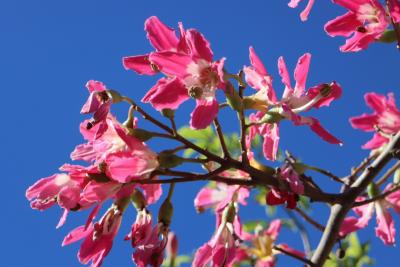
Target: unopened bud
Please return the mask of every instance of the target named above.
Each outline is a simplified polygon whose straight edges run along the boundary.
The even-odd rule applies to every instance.
[[[189,96],[195,99],[200,99],[203,93],[203,92],[202,88],[198,87],[191,87],[189,90]]]
[[[163,224],[164,226],[168,226],[170,225],[173,214],[173,206],[169,199],[166,199],[162,204],[160,207],[158,215],[158,222]]]
[[[375,197],[379,195],[379,190],[378,186],[374,183],[370,183],[372,184],[369,184],[367,189],[369,197],[371,198]]]
[[[146,200],[142,192],[136,189],[135,188],[131,195],[131,201],[135,208],[139,211],[145,208],[147,203],[146,204]]]
[[[169,109],[162,109],[161,112],[163,116],[167,118],[172,118],[170,119],[174,118],[175,112],[175,110]]]
[[[121,102],[123,99],[119,92],[118,92],[114,90],[110,89],[106,91],[108,95],[112,100],[113,104]]]
[[[236,209],[233,202],[229,202],[231,203],[226,207],[225,208],[222,215],[222,221],[226,222],[233,223],[236,215]]]
[[[182,164],[184,161],[184,159],[174,154],[169,153],[165,152],[161,152],[158,156],[158,160],[160,167],[167,168],[172,168]]]
[[[225,89],[225,93],[227,100],[227,102],[231,108],[237,111],[239,111],[244,108],[243,107],[242,99],[240,97],[238,93],[234,88],[231,83],[227,83],[227,85]]]
[[[143,129],[136,128],[134,129],[129,129],[129,130],[128,134],[133,137],[134,137],[139,140],[143,142],[144,142],[154,137],[154,134],[148,131]]]

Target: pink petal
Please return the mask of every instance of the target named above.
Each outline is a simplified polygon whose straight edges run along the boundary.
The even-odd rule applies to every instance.
[[[265,68],[265,67],[262,62],[258,56],[255,52],[254,48],[252,47],[250,47],[249,50],[249,55],[251,64],[254,68],[256,72],[263,76],[268,76],[268,74]]]
[[[85,228],[84,226],[79,226],[66,235],[62,243],[62,246],[65,246],[78,241],[84,238],[94,230],[92,229],[94,228],[90,227],[86,229]]]
[[[400,21],[400,4],[399,0],[389,0],[389,12],[391,17],[394,21],[395,23],[399,23]]]
[[[206,243],[201,247],[199,248],[195,254],[192,265],[194,267],[201,267],[206,266],[207,263],[211,261],[212,254],[212,250],[211,246]]]
[[[164,74],[171,76],[176,76],[183,79],[188,75],[188,68],[189,64],[193,62],[192,58],[188,55],[178,53],[174,52],[158,52],[150,54],[150,61],[155,63]]]
[[[361,5],[370,3],[372,1],[368,0],[333,0],[333,2],[342,6],[348,9],[349,9],[355,13],[358,12],[359,9]],[[377,1],[373,0],[372,2],[376,2]]]
[[[160,21],[156,16],[152,16],[145,21],[145,29],[147,32],[147,37],[153,46],[157,51],[174,50],[176,51],[177,46],[179,41],[175,34],[175,30],[167,26]]]
[[[150,102],[155,109],[159,111],[163,109],[176,109],[185,101],[189,98],[188,91],[181,79],[176,77],[172,79],[166,79],[164,78],[159,80],[155,86],[150,90],[142,100],[144,102]]]
[[[121,183],[126,183],[132,181],[133,179],[149,173],[154,170],[155,167],[153,163],[146,158],[138,155],[133,154],[129,152],[117,152],[112,154],[108,154],[106,157],[105,162],[107,165],[107,175],[114,180]]]
[[[314,97],[318,96],[321,94],[321,90],[323,90],[325,86],[329,86],[330,87],[330,91],[328,95],[323,97],[312,106],[315,108],[319,108],[325,106],[329,106],[331,102],[341,97],[342,93],[342,89],[339,84],[335,83],[337,82],[333,82],[329,85],[325,84],[321,84],[311,88],[308,90],[306,96],[311,99]]]
[[[358,218],[354,217],[346,217],[343,222],[340,229],[339,234],[341,237],[345,237],[348,234],[359,230],[362,227],[357,226]]]
[[[278,219],[274,219],[276,220],[271,221],[268,228],[265,233],[265,234],[270,236],[274,239],[276,239],[280,231],[282,225],[280,220]]]
[[[382,113],[386,110],[387,102],[386,97],[383,95],[375,93],[366,93],[364,97],[367,105],[378,113]]]
[[[339,16],[325,24],[324,28],[327,34],[332,37],[339,36],[343,36],[347,37],[351,35],[358,27],[363,26],[362,22],[358,20],[358,17],[356,13],[350,12],[348,12],[343,15]]]
[[[305,124],[309,125],[311,130],[313,131],[324,140],[329,143],[334,144],[342,144],[342,141],[341,141],[328,132],[326,129],[324,129],[318,120],[314,118],[311,117],[307,118],[312,120],[312,123],[309,124],[307,121]]]
[[[352,209],[360,216],[356,225],[356,226],[360,228],[365,228],[368,224],[374,212],[374,203],[371,203],[366,205],[357,207],[357,208]],[[361,198],[357,198],[358,201],[362,201],[363,199]]]
[[[64,211],[56,227],[56,229],[60,228],[61,227],[65,224],[69,211],[68,209],[64,209]]]
[[[366,114],[365,113],[361,115],[356,117],[351,117],[349,120],[350,123],[353,128],[358,129],[365,131],[376,131],[375,127],[378,123],[378,117],[379,116],[375,115]]]
[[[187,31],[186,36],[187,43],[189,47],[192,56],[196,59],[202,59],[207,61],[208,62],[212,62],[213,57],[213,53],[210,47],[209,43],[201,33],[196,30],[192,29],[191,29]]]
[[[288,4],[288,6],[292,8],[296,8],[300,2],[301,1],[303,0],[291,0]]]
[[[97,153],[92,144],[93,143],[84,143],[86,144],[81,144],[75,147],[74,151],[72,152],[70,156],[72,160],[83,160],[89,162],[93,161],[96,159]]]
[[[269,124],[264,127],[268,130],[263,134],[264,141],[263,142],[263,151],[264,155],[268,160],[275,161],[276,159],[277,154],[279,146],[279,142],[280,138],[279,133],[279,128],[278,124]]]
[[[375,42],[376,39],[380,37],[380,34],[368,34],[357,32],[355,32],[355,33],[351,38],[347,39],[345,44],[344,45],[340,47],[340,51],[345,52],[357,52],[367,48],[370,43]]]
[[[89,80],[86,84],[86,86],[90,93],[97,91],[97,92],[101,92],[107,90],[106,86],[102,83],[103,82],[93,80]]]
[[[123,64],[124,68],[128,70],[129,69],[134,71],[139,74],[144,75],[154,75],[158,73],[157,71],[152,68],[151,63],[149,60],[149,55],[137,55],[139,56],[134,56],[124,57],[123,60]]]
[[[285,250],[293,254],[303,258],[306,257],[305,253],[301,251],[294,249],[288,246],[287,244],[281,243],[279,246],[283,248]]]
[[[314,4],[315,0],[309,0],[306,7],[305,8],[302,12],[301,11],[300,17],[302,21],[306,21],[308,18],[310,12]]]
[[[146,185],[142,185],[140,186],[143,190],[146,201],[148,205],[152,204],[158,201],[160,198],[162,194],[162,188],[160,184],[150,184]]]
[[[386,245],[394,245],[395,243],[395,238],[396,232],[394,224],[394,222],[391,215],[390,214],[383,205],[383,201],[376,201],[375,204],[377,215],[377,227],[375,228],[376,234]]]
[[[302,56],[299,59],[294,73],[294,77],[296,82],[294,93],[297,96],[302,96],[305,90],[305,86],[308,74],[310,63],[311,58],[311,54],[307,53]]]
[[[209,126],[217,115],[219,109],[219,105],[217,101],[214,99],[210,101],[204,100],[198,100],[196,104],[196,107],[191,114],[190,126],[195,129],[203,129]]]
[[[58,202],[59,206],[65,209],[69,210],[75,208],[78,204],[80,199],[80,195],[81,189],[79,186],[64,186],[60,191],[58,195]]]
[[[285,85],[286,86],[285,91],[285,93],[287,89],[290,90],[292,89],[291,84],[290,77],[287,69],[286,64],[283,57],[279,57],[278,62],[278,67],[279,75],[281,76],[282,80],[282,81]]]
[[[389,142],[389,139],[385,137],[384,137],[380,134],[379,133],[375,133],[372,139],[370,140],[361,147],[364,149],[375,149],[380,147],[385,144]]]
[[[98,183],[94,181],[90,181],[84,188],[82,193],[82,197],[86,200],[91,203],[99,203],[104,201],[113,196],[120,189],[121,185],[115,182],[112,182]]]

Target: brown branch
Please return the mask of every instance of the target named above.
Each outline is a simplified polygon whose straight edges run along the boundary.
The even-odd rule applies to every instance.
[[[385,198],[391,194],[400,190],[400,185],[396,185],[396,186],[389,190],[379,195],[363,201],[355,202],[353,205],[353,207],[356,207],[365,205],[375,201],[380,200]]]
[[[240,135],[241,155],[242,161],[244,165],[248,165],[249,161],[247,153],[246,140],[246,131],[247,127],[245,121],[244,109],[243,104],[238,112],[238,115],[240,123]],[[238,75],[237,75],[239,79],[239,96],[243,101],[243,92],[246,86],[242,81],[243,73],[243,71],[240,71]]]
[[[278,251],[282,253],[298,260],[301,261],[309,266],[315,267],[314,266],[316,265],[308,259],[302,257],[298,255],[288,251],[281,247],[276,245],[272,247],[274,248],[273,249]]]
[[[225,140],[221,126],[217,117],[216,119],[215,117],[214,121],[214,125],[220,142],[223,153],[223,157],[227,159],[228,158],[230,158],[230,155],[227,146],[225,142]]]
[[[359,165],[351,170],[351,175],[348,176],[343,178],[342,179],[346,181],[345,183],[349,185],[351,185],[354,181],[355,177],[369,165],[372,160],[376,158],[377,154],[378,153],[371,153],[368,157],[363,160]]]
[[[400,134],[398,132],[386,146],[384,150],[363,172],[351,186],[351,188],[344,193],[339,203],[335,204],[331,207],[330,215],[323,234],[311,260],[315,265],[317,267],[323,266],[337,239],[340,228],[344,219],[351,208],[357,196],[364,192],[367,187],[379,173],[389,162],[393,157],[394,152],[400,147]]]
[[[297,207],[294,210],[306,221],[312,225],[317,229],[322,232],[325,230],[325,227],[319,223],[317,222],[313,219],[307,214],[302,210]]]
[[[207,150],[200,147],[178,134],[174,134],[173,129],[151,116],[141,108],[131,99],[129,97],[123,96],[123,100],[127,102],[133,106],[135,111],[139,112],[145,120],[147,120],[165,131],[173,137],[173,139],[203,155],[209,160],[219,163],[224,169],[235,168],[249,174],[251,178],[251,183],[244,183],[247,185],[272,186],[285,189],[290,187],[281,180],[278,179],[272,174],[267,173],[252,166],[248,162],[247,153],[245,143],[245,135],[244,112],[241,112],[242,125],[241,130],[241,144],[244,151],[242,149],[242,160],[241,162],[231,158],[227,159],[222,158],[214,154]],[[330,203],[334,203],[338,202],[340,198],[340,194],[332,194],[326,193],[317,188],[308,184],[305,184],[304,195],[308,197],[313,201],[317,201]],[[226,180],[228,182],[232,183],[232,181]],[[241,91],[243,95],[243,87]]]
[[[400,168],[400,161],[397,161],[393,166],[386,171],[376,183],[376,184],[378,187],[384,184],[391,175],[399,168]]]

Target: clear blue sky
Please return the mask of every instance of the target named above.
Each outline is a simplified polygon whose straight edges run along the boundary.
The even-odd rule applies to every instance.
[[[320,110],[315,113],[327,128],[344,141],[344,147],[333,146],[322,141],[306,128],[294,128],[288,123],[283,125],[281,148],[288,149],[310,164],[319,165],[340,175],[346,175],[351,167],[368,154],[359,148],[371,136],[351,129],[347,118],[368,111],[363,102],[363,93],[370,91],[385,92],[394,91],[399,102],[400,79],[399,74],[400,54],[394,47],[380,44],[373,45],[366,51],[355,54],[342,54],[338,49],[345,39],[328,37],[323,30],[324,23],[345,11],[326,1],[317,1],[307,23],[301,23],[298,14],[302,11],[288,8],[285,0],[223,1],[135,1],[75,0],[65,1],[43,0],[0,1],[0,74],[2,101],[1,154],[2,186],[1,195],[2,203],[0,220],[1,238],[0,246],[1,266],[80,266],[76,258],[77,244],[62,249],[60,243],[67,231],[84,222],[86,214],[72,214],[62,229],[54,229],[62,210],[54,208],[43,213],[31,210],[25,196],[26,188],[40,178],[53,174],[65,162],[69,162],[69,155],[75,145],[83,142],[77,128],[83,117],[78,113],[87,96],[84,86],[87,80],[96,79],[139,100],[155,81],[154,77],[141,77],[123,69],[121,62],[123,56],[140,54],[151,50],[142,27],[145,19],[153,14],[175,28],[179,20],[188,28],[192,27],[201,30],[211,43],[216,58],[225,57],[228,70],[235,72],[248,62],[248,47],[252,44],[275,79],[275,86],[280,96],[282,88],[276,68],[276,59],[283,54],[291,71],[298,57],[305,52],[313,53],[308,85],[337,80],[343,87],[343,97],[329,108]],[[179,234],[180,252],[190,253],[209,239],[213,231],[214,218],[211,214],[197,215],[191,202],[202,184],[178,185],[174,199],[176,209],[172,227]],[[106,260],[104,266],[132,266],[130,245],[122,240],[135,215],[131,210],[127,215],[113,250]],[[386,247],[375,237],[373,227],[361,232],[363,240],[371,239],[378,266],[396,266],[399,257],[398,249]],[[300,248],[300,240],[289,231],[284,231],[279,240]],[[246,218],[266,218],[262,210],[250,206],[242,210]],[[221,118],[226,129],[234,130],[234,116]],[[325,183],[326,191],[334,191],[331,183]],[[326,214],[314,216],[323,223]],[[314,247],[319,237],[314,234],[312,239]],[[187,104],[183,110],[191,111],[192,104]],[[288,261],[289,266],[298,266],[298,262]],[[396,214],[396,226],[400,227],[399,218]],[[188,116],[177,118],[183,123]],[[121,111],[126,106],[116,108]]]

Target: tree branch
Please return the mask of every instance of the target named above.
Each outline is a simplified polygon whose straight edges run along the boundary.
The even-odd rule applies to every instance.
[[[329,255],[330,252],[337,239],[339,230],[344,219],[348,212],[352,207],[357,196],[364,192],[366,188],[386,165],[392,158],[394,153],[400,146],[400,133],[397,133],[387,145],[384,151],[372,162],[370,166],[366,168],[356,181],[352,184],[350,189],[345,192],[340,202],[332,206],[330,215],[323,234],[313,256],[311,261],[315,264],[316,267],[321,267],[324,263]]]

